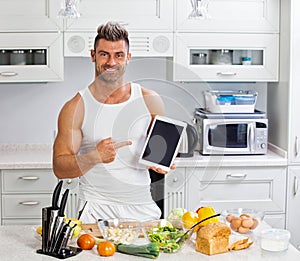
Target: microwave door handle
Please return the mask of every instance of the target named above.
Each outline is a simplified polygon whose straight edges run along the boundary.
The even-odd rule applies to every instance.
[[[253,151],[254,151],[255,144],[254,139],[254,124],[252,123],[250,124],[249,125],[249,133],[248,140],[251,153]]]

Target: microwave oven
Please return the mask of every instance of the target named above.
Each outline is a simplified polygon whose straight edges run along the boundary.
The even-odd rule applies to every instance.
[[[268,132],[268,119],[264,118],[257,118],[252,115],[241,117],[243,114],[238,116],[226,118],[227,117],[215,117],[211,118],[207,117],[196,117],[196,124],[199,134],[199,145],[200,153],[204,155],[235,155],[258,154],[267,154]]]

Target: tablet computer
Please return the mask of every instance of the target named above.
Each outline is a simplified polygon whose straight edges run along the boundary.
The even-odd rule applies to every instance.
[[[141,154],[139,160],[140,163],[147,166],[153,166],[158,167],[168,172],[174,160],[177,155],[180,144],[187,125],[185,122],[173,119],[163,116],[159,116],[157,115],[154,119]]]

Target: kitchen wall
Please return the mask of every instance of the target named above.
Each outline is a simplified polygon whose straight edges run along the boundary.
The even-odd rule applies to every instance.
[[[54,138],[57,122],[58,113],[65,102],[72,97],[79,90],[85,87],[93,81],[94,73],[94,65],[89,58],[65,58],[65,76],[63,82],[20,84],[0,84],[0,143],[52,143]],[[164,58],[135,58],[129,63],[126,75],[126,80],[139,82],[146,87],[155,90],[162,96],[166,106],[166,112],[168,116],[191,122],[192,120],[195,107],[205,107],[203,95],[203,91],[209,89],[243,89],[256,90],[259,94],[256,108],[265,111],[266,107],[267,92],[266,83],[207,83],[203,82],[193,83],[184,83],[172,82],[170,76],[172,65],[172,60]]]

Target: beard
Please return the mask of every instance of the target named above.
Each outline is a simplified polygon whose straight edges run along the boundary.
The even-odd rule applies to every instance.
[[[97,64],[96,69],[96,71],[98,75],[97,78],[107,83],[113,83],[118,81],[124,74],[126,67],[125,65],[108,66],[106,65],[98,66]],[[109,69],[113,69],[115,71],[109,71]]]

